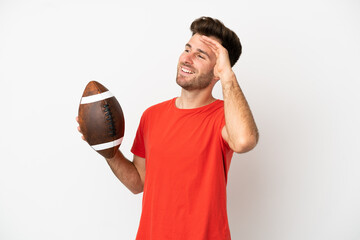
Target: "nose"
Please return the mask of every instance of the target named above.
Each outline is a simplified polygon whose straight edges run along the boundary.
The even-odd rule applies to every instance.
[[[186,64],[192,65],[193,63],[193,57],[191,53],[185,52],[184,53],[182,56],[182,61]]]

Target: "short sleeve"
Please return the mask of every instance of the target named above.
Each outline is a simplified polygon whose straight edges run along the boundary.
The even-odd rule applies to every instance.
[[[144,134],[145,120],[145,113],[144,113],[141,118],[140,121],[136,134],[131,151],[133,154],[143,158],[145,158],[146,153],[145,148]]]

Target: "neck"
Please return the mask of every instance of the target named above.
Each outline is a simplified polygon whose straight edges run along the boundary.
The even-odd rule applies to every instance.
[[[184,109],[189,109],[201,107],[209,104],[215,101],[216,99],[212,96],[211,92],[197,91],[188,91],[184,89],[182,89],[181,94],[181,96],[177,98],[175,103],[177,108]]]

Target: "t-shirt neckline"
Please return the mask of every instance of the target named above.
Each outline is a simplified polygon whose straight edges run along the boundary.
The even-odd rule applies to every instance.
[[[195,111],[204,110],[208,108],[210,108],[220,102],[222,100],[216,99],[211,103],[208,104],[200,107],[185,109],[178,108],[176,105],[176,99],[179,97],[174,97],[176,98],[173,98],[171,102],[171,106],[177,111],[182,112],[190,112],[194,111],[195,113]]]

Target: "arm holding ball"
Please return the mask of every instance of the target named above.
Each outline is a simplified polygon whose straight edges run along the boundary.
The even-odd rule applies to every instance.
[[[78,130],[82,135],[82,139],[86,141],[91,147],[106,159],[110,167],[116,176],[129,190],[135,194],[142,192],[144,183],[145,173],[145,159],[135,155],[134,154],[133,161],[128,160],[119,150],[124,134],[125,125],[124,116],[120,105],[114,96],[109,91],[106,87],[95,81],[90,81],[85,89],[80,102],[78,117],[76,117],[76,121],[79,123]]]

